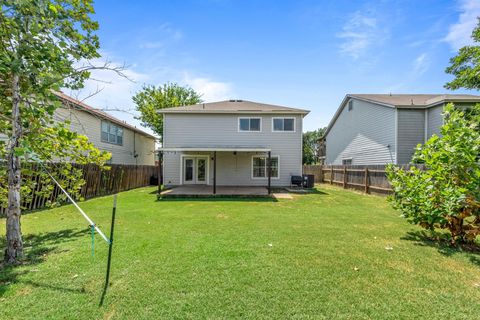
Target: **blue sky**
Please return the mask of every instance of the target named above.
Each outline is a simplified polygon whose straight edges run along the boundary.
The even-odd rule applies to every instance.
[[[190,86],[201,93],[206,102],[235,98],[309,109],[311,113],[305,119],[304,130],[312,130],[327,125],[345,94],[352,93],[447,93],[443,86],[451,77],[443,72],[449,60],[460,46],[470,43],[470,34],[480,13],[480,0],[438,1],[427,0],[369,1],[259,1],[208,0],[202,1],[114,1],[102,0],[95,3],[103,59],[115,65],[127,65],[126,73],[134,82],[126,80],[108,72],[95,73],[85,88],[78,96],[82,98],[99,88],[103,91],[85,101],[93,107],[105,109],[120,109],[127,112],[111,112],[116,116],[138,126],[133,116],[131,97],[144,84],[161,84],[168,81]]]

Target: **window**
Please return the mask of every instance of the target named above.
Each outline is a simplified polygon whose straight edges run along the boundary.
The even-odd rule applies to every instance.
[[[348,159],[342,159],[342,165],[352,165],[352,160],[354,159],[350,158]]]
[[[261,118],[239,118],[239,131],[249,131],[260,132],[261,130]]]
[[[273,131],[285,131],[294,132],[295,130],[295,118],[273,118]]]
[[[107,121],[102,121],[101,126],[101,141],[104,142],[120,145],[123,145],[123,128],[112,123]]]
[[[252,178],[256,179],[261,178],[268,178],[268,164],[267,166],[268,157],[264,156],[253,156],[252,161]],[[279,178],[279,160],[278,156],[271,156],[271,178]]]
[[[348,111],[354,110],[353,109],[353,100],[349,100],[348,105]]]

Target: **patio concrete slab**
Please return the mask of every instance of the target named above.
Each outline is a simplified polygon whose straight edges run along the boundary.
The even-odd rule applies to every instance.
[[[269,196],[267,187],[261,187],[253,186],[255,187],[235,186],[217,186],[215,196],[213,193],[213,187],[205,185],[184,185],[182,186],[178,186],[161,192],[161,197],[185,197],[218,196],[240,196],[244,197],[249,196]]]
[[[293,199],[292,195],[288,193],[273,193],[273,197],[277,199]]]

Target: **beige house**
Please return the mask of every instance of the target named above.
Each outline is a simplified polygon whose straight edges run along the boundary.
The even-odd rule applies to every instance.
[[[116,164],[145,165],[155,165],[155,137],[104,112],[93,108],[80,101],[60,92],[56,95],[63,101],[63,107],[56,110],[54,116],[56,121],[63,121],[68,120],[71,122],[70,129],[86,136],[98,149],[107,151],[111,153],[112,157],[109,163]]]

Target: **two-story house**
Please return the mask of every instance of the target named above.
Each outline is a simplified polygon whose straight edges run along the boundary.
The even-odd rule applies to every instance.
[[[480,96],[460,94],[347,94],[340,105],[333,118],[328,126],[322,142],[326,149],[325,164],[364,165],[393,163],[397,164],[408,164],[411,160],[416,146],[425,142],[434,134],[439,134],[443,121],[442,111],[444,106],[450,102],[461,108],[466,108],[480,102]]]
[[[141,165],[155,165],[155,145],[156,137],[141,130],[100,110],[94,108],[61,92],[55,93],[62,102],[62,107],[57,109],[54,114],[54,120],[60,122],[68,120],[70,123],[70,130],[86,136],[98,149],[110,152],[112,156],[109,163],[116,164]]]
[[[216,186],[289,186],[292,175],[302,175],[302,118],[309,113],[305,110],[240,100],[225,101],[164,109],[160,111],[164,116],[163,151],[163,181],[165,186],[194,185],[212,185],[212,192],[216,193]]]

